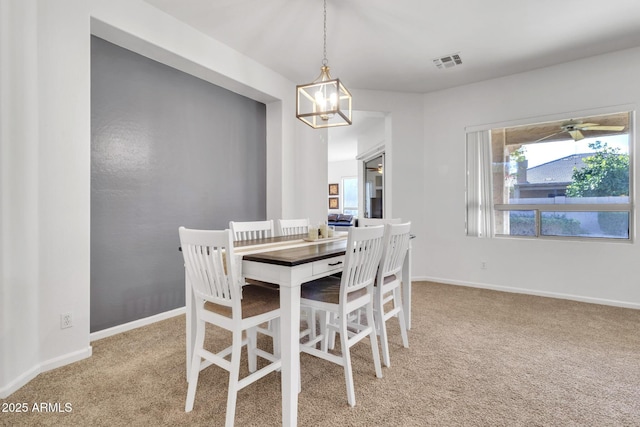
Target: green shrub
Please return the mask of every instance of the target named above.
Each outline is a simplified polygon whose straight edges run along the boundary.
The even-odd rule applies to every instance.
[[[534,217],[529,215],[515,214],[510,214],[510,235],[525,236],[535,236],[535,221]]]
[[[542,220],[542,235],[558,235],[573,236],[581,234],[580,222],[575,219],[567,218],[565,214],[555,214],[551,215],[545,215]]]
[[[568,235],[566,236],[579,235],[581,232],[580,222],[575,219],[567,218],[565,214],[554,214],[552,215],[544,215],[542,219],[542,235]],[[510,214],[510,235],[535,236],[535,219],[532,215]]]
[[[602,232],[611,236],[627,236],[629,231],[628,226],[628,212],[598,212],[598,223]]]

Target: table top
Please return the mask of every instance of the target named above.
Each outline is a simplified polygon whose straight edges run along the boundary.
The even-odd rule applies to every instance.
[[[323,242],[322,239],[312,242],[305,242],[298,246],[279,249],[274,245],[273,250],[269,250],[256,253],[243,254],[243,260],[286,266],[291,267],[324,259],[331,258],[346,254],[346,238],[341,238]],[[237,242],[237,249],[236,253],[241,254],[243,246],[266,244],[272,243],[277,239],[285,239],[277,242],[300,242],[301,236],[286,236],[242,242]]]

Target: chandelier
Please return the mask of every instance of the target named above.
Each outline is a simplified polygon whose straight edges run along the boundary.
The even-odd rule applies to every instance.
[[[296,86],[296,117],[314,129],[348,125],[352,125],[352,98],[350,93],[338,78],[333,79],[330,74],[330,68],[328,64],[326,49],[327,41],[327,13],[326,0],[324,0],[324,55],[320,75],[311,83]]]

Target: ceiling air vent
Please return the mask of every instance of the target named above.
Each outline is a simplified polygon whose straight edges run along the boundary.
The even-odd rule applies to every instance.
[[[440,69],[445,69],[454,67],[462,64],[462,61],[458,52],[450,55],[439,58],[434,59],[433,62],[436,67]]]

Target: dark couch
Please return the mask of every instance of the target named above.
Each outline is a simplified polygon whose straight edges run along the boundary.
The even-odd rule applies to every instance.
[[[349,227],[355,225],[355,220],[353,215],[338,214],[328,214],[328,225],[337,227],[335,228],[342,227]]]

